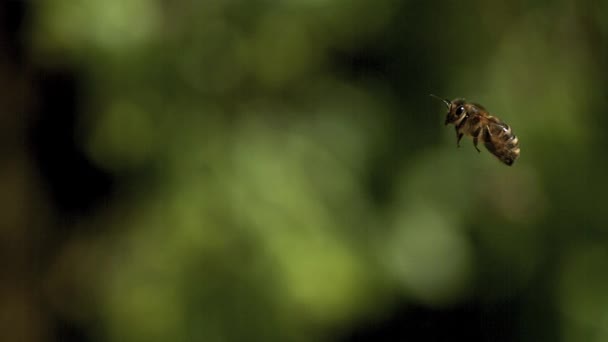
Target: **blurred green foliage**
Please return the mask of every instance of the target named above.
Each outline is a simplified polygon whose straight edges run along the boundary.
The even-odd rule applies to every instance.
[[[564,341],[605,341],[608,337],[608,223],[603,212],[608,188],[606,138],[608,1],[427,2],[383,0],[197,1],[49,0],[32,2],[28,48],[39,66],[74,66],[86,75],[85,94],[78,123],[78,144],[93,163],[117,179],[116,194],[89,215],[70,221],[69,225],[89,227],[61,244],[42,277],[43,292],[54,311],[91,328],[108,341],[314,341],[331,339],[332,333],[359,320],[382,316],[399,300],[441,308],[472,300],[496,302],[524,296],[519,340],[536,342],[556,333]],[[444,106],[427,96],[430,92],[451,98],[462,97],[481,103],[512,126],[521,141],[522,156],[511,169],[502,165],[484,150],[480,156],[467,141],[456,150],[453,129],[442,126]],[[32,191],[42,203],[48,200],[39,184]],[[1,175],[3,185],[21,176],[16,172]],[[3,212],[15,212],[6,198],[2,200]]]

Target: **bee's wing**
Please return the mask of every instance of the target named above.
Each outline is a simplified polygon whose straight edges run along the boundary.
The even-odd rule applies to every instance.
[[[501,121],[495,117],[490,116],[489,118],[488,116],[488,123],[489,133],[494,136],[499,136],[503,137],[508,136],[512,135],[510,126],[505,123]]]

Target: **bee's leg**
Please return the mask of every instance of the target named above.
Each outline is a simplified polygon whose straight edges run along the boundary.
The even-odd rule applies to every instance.
[[[473,139],[473,144],[475,148],[479,153],[481,152],[479,148],[478,147],[478,136],[475,136]]]
[[[460,133],[458,129],[458,127],[456,127],[457,143],[457,147],[460,147],[460,143],[459,145],[461,138],[462,140],[463,134],[464,133]]]
[[[476,150],[480,153],[480,151],[478,147],[478,141],[480,134],[482,130],[483,129],[479,128],[473,133],[473,144]]]

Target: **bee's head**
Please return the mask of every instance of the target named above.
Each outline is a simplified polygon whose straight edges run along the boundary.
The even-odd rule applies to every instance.
[[[440,100],[446,104],[448,111],[446,116],[445,125],[451,124],[455,124],[457,122],[462,118],[467,115],[465,104],[466,103],[465,99],[456,99],[452,101],[446,100],[431,94],[431,96],[436,98]]]

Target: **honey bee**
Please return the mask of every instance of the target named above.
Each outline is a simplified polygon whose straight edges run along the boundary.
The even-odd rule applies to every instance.
[[[464,134],[473,138],[473,144],[476,150],[480,152],[477,146],[479,141],[483,142],[487,150],[507,165],[511,166],[520,155],[520,150],[517,137],[512,132],[510,126],[504,123],[499,119],[490,115],[484,107],[478,104],[467,102],[461,98],[450,101],[431,94],[431,96],[436,98],[444,102],[448,109],[445,125],[451,124],[455,125],[457,140],[457,147],[460,147],[460,141]]]

